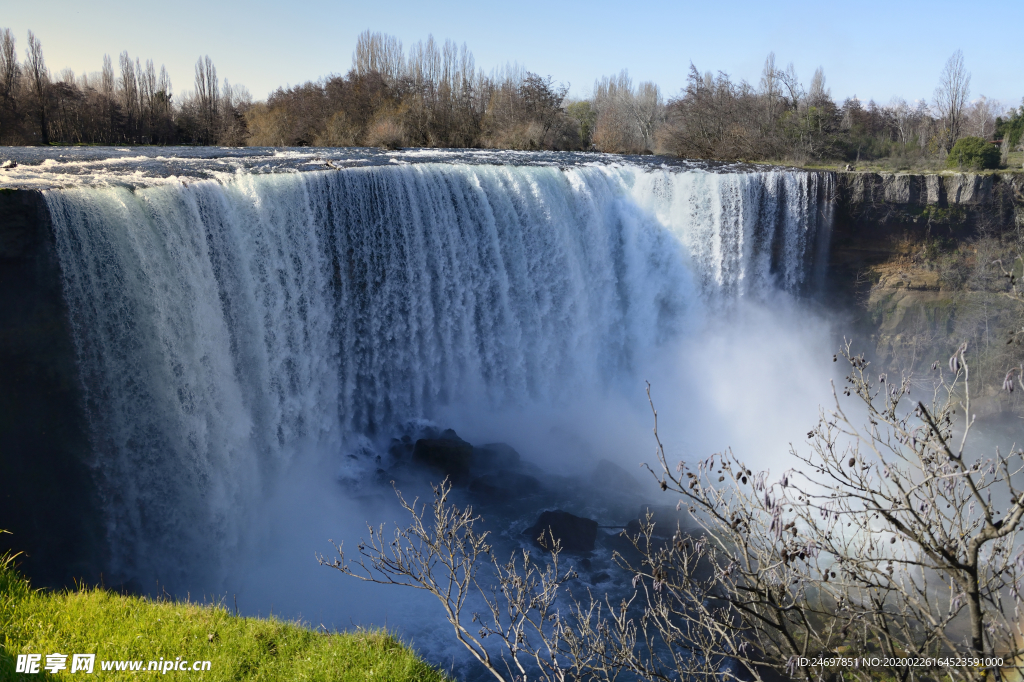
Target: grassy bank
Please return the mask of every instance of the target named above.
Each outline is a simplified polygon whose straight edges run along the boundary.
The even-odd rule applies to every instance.
[[[78,679],[82,673],[70,674],[73,653],[95,654],[94,676],[112,680],[135,680],[159,674],[145,671],[150,660],[211,661],[207,671],[169,671],[159,677],[211,680],[360,680],[442,682],[449,679],[425,663],[395,638],[384,631],[361,631],[339,634],[319,633],[297,624],[268,619],[235,617],[221,606],[159,601],[120,595],[99,588],[57,592],[33,590],[8,559],[0,558],[0,680]],[[19,675],[15,671],[17,654],[42,654],[41,671],[46,664],[47,654],[67,654],[66,669],[56,674]],[[102,661],[141,661],[142,672],[100,670]]]
[[[937,157],[887,157],[876,159],[862,159],[855,162],[840,160],[813,160],[801,158],[788,158],[755,160],[745,162],[755,165],[770,165],[794,167],[806,170],[831,171],[842,171],[849,165],[853,170],[861,172],[926,174],[963,173],[973,173],[987,175],[1006,173],[1024,173],[1024,151],[1010,152],[1006,165],[996,169],[980,170],[973,168],[948,168],[945,160]]]

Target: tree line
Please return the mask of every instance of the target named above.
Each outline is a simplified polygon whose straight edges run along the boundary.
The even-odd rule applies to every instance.
[[[226,79],[221,85],[210,57],[200,58],[196,65],[195,90],[175,101],[170,78],[164,65],[157,71],[153,61],[133,58],[125,51],[120,54],[115,65],[109,55],[104,55],[101,71],[78,75],[68,68],[53,74],[46,65],[40,41],[29,31],[24,61],[19,61],[16,39],[8,28],[0,29],[0,145],[71,144],[221,144],[239,146],[248,143],[243,113],[253,100],[245,88],[233,87]]]
[[[726,73],[701,73],[692,65],[684,92],[667,103],[659,137],[660,151],[687,157],[732,160],[786,160],[800,162],[842,159],[848,161],[891,159],[899,163],[942,162],[960,139],[970,137],[1000,144],[1002,161],[1020,145],[1024,121],[1024,106],[1001,112],[998,104],[983,96],[970,101],[970,74],[966,71],[963,54],[957,50],[944,65],[932,102],[908,102],[898,96],[885,105],[862,101],[855,96],[838,103],[831,97],[822,68],[816,70],[807,89],[802,86],[791,63],[784,70],[777,65],[774,54],[767,56],[759,83],[733,82]]]
[[[254,101],[246,89],[220,80],[212,60],[201,56],[195,67],[194,88],[176,99],[166,69],[122,51],[115,64],[107,55],[99,72],[77,75],[68,68],[54,74],[47,68],[39,40],[30,32],[22,61],[10,29],[0,29],[0,143],[8,145],[49,144],[214,144],[226,146],[318,146],[443,147],[604,151],[633,154],[659,153],[691,158],[805,162],[888,158],[907,163],[943,161],[958,140],[968,136],[999,144],[1003,163],[1019,147],[1024,129],[1024,106],[1005,110],[984,96],[970,100],[970,75],[959,50],[944,66],[933,100],[910,103],[899,97],[883,105],[851,97],[840,103],[833,99],[820,67],[805,88],[791,63],[783,69],[770,53],[757,84],[690,66],[687,84],[678,95],[666,99],[655,82],[634,83],[627,71],[597,80],[589,98],[568,98],[568,87],[514,63],[485,74],[465,45],[430,37],[407,48],[395,37],[367,30],[359,36],[349,72],[278,89],[264,101]]]

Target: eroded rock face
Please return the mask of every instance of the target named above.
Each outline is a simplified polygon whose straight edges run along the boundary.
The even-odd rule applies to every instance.
[[[881,178],[884,198],[886,202],[898,204],[916,204],[921,203],[921,188],[924,176],[919,176],[903,174],[882,174]]]
[[[996,184],[1005,185],[1018,192],[1020,187],[1024,185],[1024,176],[1016,174],[940,173],[924,174],[900,173],[839,172],[837,176],[837,186],[843,201],[854,207],[858,206],[888,204],[898,206],[989,206],[995,202]]]
[[[842,174],[840,178],[841,185],[845,190],[848,201],[853,204],[871,204],[884,199],[884,192],[879,191],[881,178],[876,174],[855,172]]]
[[[954,174],[943,177],[946,193],[946,198],[949,205],[986,205],[991,203],[992,197],[993,180],[992,176],[984,176],[976,174]]]
[[[544,547],[538,540],[543,532],[546,540],[550,543],[550,536],[560,542],[562,550],[574,553],[583,553],[593,551],[596,542],[598,523],[591,519],[576,516],[562,510],[543,511],[534,526],[524,532],[539,546]]]
[[[925,188],[925,204],[937,206],[945,205],[946,199],[944,184],[941,177],[937,175],[924,176]]]

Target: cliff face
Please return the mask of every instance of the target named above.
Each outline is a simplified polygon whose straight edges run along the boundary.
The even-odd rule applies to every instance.
[[[857,336],[869,342],[877,360],[892,370],[908,370],[920,375],[937,359],[945,360],[960,343],[967,340],[973,358],[972,377],[978,377],[975,386],[986,399],[978,411],[991,412],[1021,409],[1020,398],[999,393],[1003,371],[1024,359],[1016,332],[1024,318],[1024,306],[1006,296],[1009,286],[994,262],[999,260],[1009,265],[1016,255],[1024,225],[1024,174],[987,175],[958,173],[922,175],[847,172],[836,174],[837,206],[829,268],[832,300],[852,305],[858,325]]]
[[[90,450],[71,332],[64,303],[59,265],[53,242],[49,216],[41,194],[35,191],[0,190],[0,427],[0,528],[13,534],[0,536],[0,548],[25,552],[18,562],[39,585],[68,585],[74,578],[98,581],[105,538],[96,511],[99,507],[88,462]]]
[[[948,246],[955,242],[969,241],[983,234],[1005,234],[1024,222],[1024,174],[985,175],[975,174],[940,174],[924,175],[841,172],[836,174],[836,206],[830,263],[833,280],[841,287],[854,276],[851,272],[885,261],[895,256],[907,255],[910,248],[938,241]]]
[[[930,206],[945,208],[952,206],[973,207],[988,207],[1015,193],[1019,197],[1024,190],[1024,174],[975,174],[967,173],[925,174],[840,172],[836,175],[840,202],[852,205]]]

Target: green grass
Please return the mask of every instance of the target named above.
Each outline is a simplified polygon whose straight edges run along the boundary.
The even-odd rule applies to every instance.
[[[963,170],[946,168],[945,162],[937,158],[917,158],[913,159],[887,158],[851,162],[834,160],[802,161],[792,159],[748,161],[753,165],[772,165],[794,167],[806,170],[836,171],[843,170],[848,163],[858,172],[926,174],[945,174],[957,172],[966,172],[987,175],[1007,173],[1021,173],[1024,162],[1024,152],[1011,152],[1005,168],[985,170],[967,169]]]
[[[104,589],[86,588],[68,591],[33,590],[28,581],[17,572],[9,558],[0,556],[0,680],[91,679],[127,680],[166,678],[164,674],[145,672],[149,660],[210,660],[208,672],[168,671],[166,679],[287,681],[291,680],[402,681],[444,682],[448,678],[425,663],[393,636],[383,631],[363,631],[335,634],[320,633],[298,624],[273,619],[235,617],[224,606],[154,600],[116,594]],[[28,675],[14,673],[17,654],[41,653],[43,666],[49,653],[67,654],[67,669],[52,676],[47,673]],[[94,677],[70,672],[72,653],[95,653]],[[141,660],[143,672],[100,671],[102,660]]]

